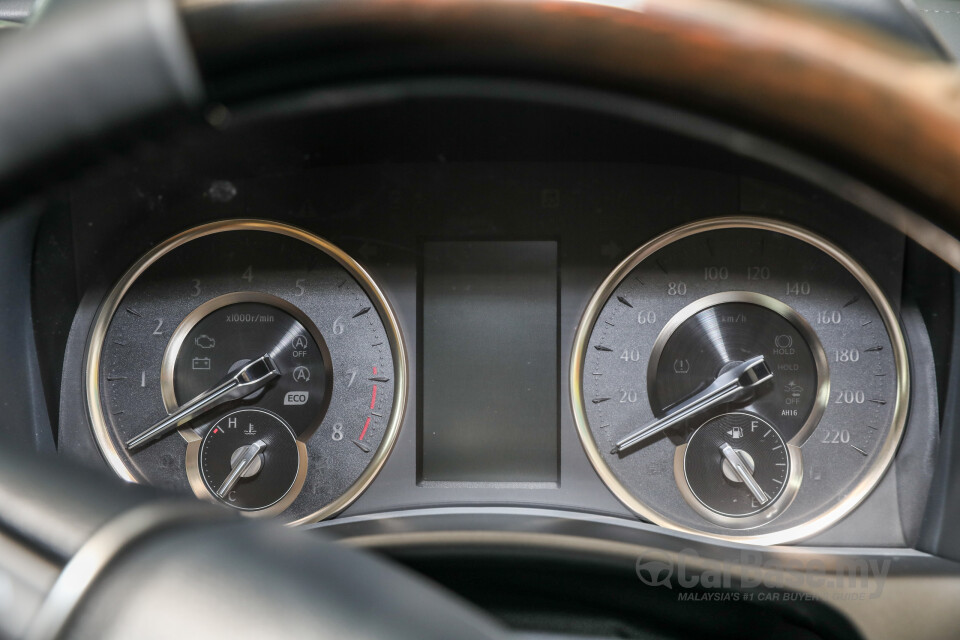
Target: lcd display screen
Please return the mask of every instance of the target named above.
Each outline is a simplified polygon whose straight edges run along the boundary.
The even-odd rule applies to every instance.
[[[557,482],[558,470],[558,243],[549,241],[424,242],[420,312],[420,425],[420,481],[425,482]]]

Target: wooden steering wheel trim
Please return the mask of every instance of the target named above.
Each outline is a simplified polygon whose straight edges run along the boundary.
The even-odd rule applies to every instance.
[[[815,13],[744,0],[648,0],[632,3],[547,0],[249,0],[181,0],[181,12],[211,96],[228,103],[273,92],[347,81],[404,76],[463,75],[533,78],[605,89],[653,99],[725,121],[797,149],[866,182],[956,236],[960,234],[960,76],[952,65],[873,32]],[[955,250],[937,252],[955,266],[960,266]],[[912,222],[909,218],[894,222],[907,231]]]

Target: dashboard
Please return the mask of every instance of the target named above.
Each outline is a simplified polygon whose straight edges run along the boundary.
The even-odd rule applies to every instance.
[[[960,592],[957,425],[960,414],[960,198],[951,179],[960,169],[953,13],[947,2],[686,0],[621,2],[414,0],[355,2],[153,0],[20,4],[0,0],[0,73],[8,86],[0,111],[0,174],[7,214],[0,218],[0,410],[0,638],[298,637],[939,638],[956,636]]]
[[[652,111],[641,119],[499,96],[510,87],[490,85],[482,95],[406,99],[345,110],[310,96],[240,112],[212,112],[177,137],[144,144],[133,161],[110,163],[66,188],[59,204],[37,218],[44,238],[33,255],[33,317],[46,400],[60,455],[137,482],[223,505],[249,515],[317,528],[415,515],[517,512],[666,529],[751,544],[904,547],[917,543],[934,468],[952,319],[950,269],[898,232],[826,190],[661,124],[671,115]]]

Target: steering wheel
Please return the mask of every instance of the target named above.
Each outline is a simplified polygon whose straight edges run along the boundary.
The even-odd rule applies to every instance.
[[[812,13],[744,0],[647,0],[636,4],[547,0],[253,0],[182,0],[97,0],[73,9],[57,7],[35,26],[0,42],[0,181],[7,206],[26,199],[97,159],[95,149],[161,134],[178,120],[214,105],[249,103],[309,87],[359,86],[387,78],[509,78],[530,84],[584,88],[668,105],[762,135],[722,140],[744,155],[759,155],[835,192],[892,225],[953,266],[960,269],[960,78],[947,63],[891,39]],[[369,555],[278,526],[235,519],[211,506],[188,502],[65,467],[62,463],[0,446],[0,630],[32,638],[248,637],[302,634],[317,637],[497,638],[506,632],[480,612],[417,577]],[[160,617],[172,605],[181,615]]]

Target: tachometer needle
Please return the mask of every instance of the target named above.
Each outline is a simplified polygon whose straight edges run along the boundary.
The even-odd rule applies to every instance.
[[[719,447],[726,460],[732,467],[736,474],[747,487],[756,499],[762,505],[770,501],[770,498],[756,481],[740,453],[729,444],[725,442]]]
[[[224,500],[230,492],[256,458],[266,447],[266,443],[262,440],[259,440],[247,446],[235,462],[229,474],[217,491],[217,496]]]
[[[211,389],[202,393],[181,407],[177,411],[126,442],[126,449],[131,450],[157,439],[178,428],[200,415],[229,401],[243,398],[262,388],[282,374],[273,359],[267,354],[249,363],[233,374],[229,375]]]
[[[670,411],[662,418],[630,434],[618,441],[610,453],[617,454],[668,428],[723,404],[740,400],[754,394],[760,385],[773,377],[772,372],[762,355],[750,359],[723,373],[705,389],[685,400]]]

